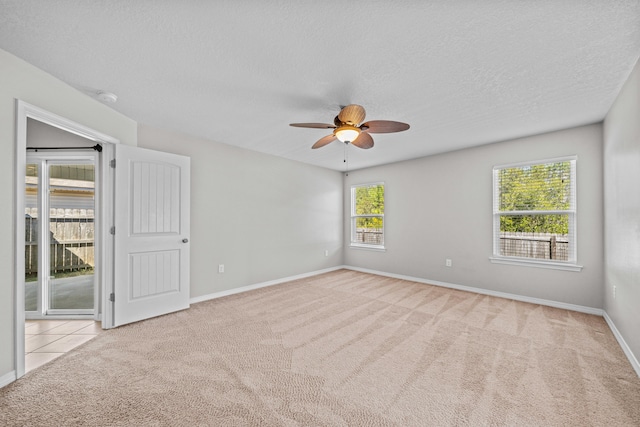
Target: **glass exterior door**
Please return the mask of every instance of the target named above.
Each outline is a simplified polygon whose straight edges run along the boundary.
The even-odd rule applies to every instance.
[[[94,164],[57,164],[49,164],[49,244],[49,259],[48,314],[60,310],[72,310],[78,312],[82,310],[94,310],[94,216],[95,209],[94,200],[95,193],[94,184]]]
[[[67,159],[56,157],[49,158],[45,156],[27,165],[27,191],[25,207],[25,255],[25,312],[37,315],[78,315],[94,313],[95,287],[94,283],[95,187],[95,160],[91,158],[83,160]]]

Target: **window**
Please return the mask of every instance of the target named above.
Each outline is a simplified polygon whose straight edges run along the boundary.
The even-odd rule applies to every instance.
[[[376,183],[372,184],[351,186],[351,246],[373,248],[380,249],[384,249],[384,183]]]
[[[544,267],[577,270],[581,268],[575,265],[576,259],[576,157],[530,163],[495,167],[493,171],[494,189],[493,200],[494,248],[492,261],[513,264],[539,265]]]

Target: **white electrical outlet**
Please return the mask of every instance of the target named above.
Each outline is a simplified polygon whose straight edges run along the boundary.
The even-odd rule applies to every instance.
[[[219,264],[218,271],[220,273],[224,273],[224,264]]]
[[[328,257],[329,256],[329,252],[330,251],[326,250],[324,252],[325,257]]]
[[[616,287],[614,284],[613,289],[613,297],[615,300],[616,296]]]
[[[446,259],[445,262],[446,267],[452,267],[452,260],[450,259]]]

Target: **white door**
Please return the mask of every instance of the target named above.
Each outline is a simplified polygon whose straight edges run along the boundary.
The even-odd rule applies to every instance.
[[[113,327],[188,308],[189,304],[189,266],[190,158],[183,156],[123,145],[117,145],[115,160],[115,185],[114,292],[111,296],[113,303]]]

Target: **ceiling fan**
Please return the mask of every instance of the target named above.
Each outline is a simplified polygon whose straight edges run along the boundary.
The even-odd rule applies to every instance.
[[[346,143],[350,143],[355,146],[364,149],[368,149],[374,146],[374,141],[369,133],[390,133],[403,131],[409,129],[409,124],[394,121],[380,120],[375,120],[362,123],[366,115],[365,110],[362,106],[353,104],[343,107],[339,113],[334,119],[334,124],[314,123],[293,123],[289,126],[309,128],[334,129],[332,134],[324,137],[317,141],[312,147],[312,149],[320,148],[336,140]]]

